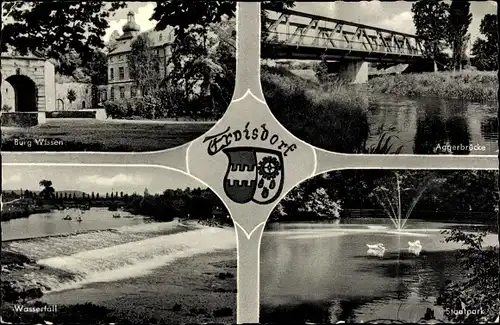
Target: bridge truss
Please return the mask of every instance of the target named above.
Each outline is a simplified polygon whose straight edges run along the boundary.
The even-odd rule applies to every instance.
[[[266,28],[262,42],[262,58],[281,59],[308,59],[317,60],[323,55],[330,60],[340,60],[345,59],[371,61],[384,61],[403,62],[416,61],[425,57],[424,52],[424,40],[413,35],[346,21],[299,12],[292,10],[285,9],[279,12],[267,10],[269,16],[266,22]],[[274,19],[270,16],[279,16]]]

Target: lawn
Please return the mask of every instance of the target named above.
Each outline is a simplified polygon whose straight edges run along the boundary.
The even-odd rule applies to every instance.
[[[132,152],[157,151],[182,145],[195,139],[209,130],[215,122],[166,122],[144,121],[103,121],[80,119],[70,120],[48,120],[45,124],[29,128],[2,128],[2,151],[99,151]],[[60,140],[57,144],[41,145],[33,141],[39,139]],[[24,145],[20,145],[18,140],[25,140]]]

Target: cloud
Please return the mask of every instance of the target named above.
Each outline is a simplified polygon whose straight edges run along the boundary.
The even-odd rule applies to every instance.
[[[379,27],[388,29],[404,33],[408,33],[413,34],[415,33],[415,27],[413,21],[413,15],[410,11],[405,11],[383,20],[379,23]]]
[[[135,185],[147,182],[145,178],[135,175],[118,174],[112,177],[106,177],[99,175],[94,175],[82,176],[77,179],[77,183],[80,184],[91,185],[95,185],[105,187]]]
[[[135,22],[140,26],[141,32],[146,31],[155,27],[156,23],[155,21],[150,20],[156,6],[156,3],[145,3],[145,5],[138,8],[137,12],[135,12]],[[106,43],[108,41],[113,31],[118,31],[121,35],[122,31],[122,27],[127,23],[127,19],[125,17],[124,19],[114,20],[109,20],[109,27],[106,32],[104,39]]]
[[[330,18],[336,17],[337,10],[335,2],[315,3],[300,2],[296,2],[295,7],[292,9],[294,10],[311,14],[318,15],[326,17],[332,17]]]
[[[5,188],[7,184],[11,184],[10,186],[16,185],[20,183],[22,178],[21,173],[14,173],[16,174],[8,175],[9,176],[3,175],[3,181],[2,179],[3,187]]]
[[[376,14],[383,12],[383,7],[380,1],[361,1],[360,4],[361,10],[368,12],[375,15]]]

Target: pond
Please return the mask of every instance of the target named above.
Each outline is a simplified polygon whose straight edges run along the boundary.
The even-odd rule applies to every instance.
[[[455,243],[444,243],[441,231],[458,225],[410,220],[402,233],[395,232],[387,219],[377,221],[372,219],[369,223],[364,220],[346,220],[331,224],[317,223],[273,224],[263,235],[261,249],[261,303],[260,322],[306,322],[327,323],[341,321],[368,321],[378,319],[398,319],[414,323],[424,316],[427,308],[435,309],[435,318],[443,320],[443,310],[434,305],[441,289],[446,281],[460,276],[454,252],[461,246]],[[366,244],[383,243],[387,249],[383,258],[368,256]],[[407,253],[408,242],[419,239],[423,248],[420,257]],[[497,235],[488,235],[484,244],[498,245]]]
[[[498,134],[497,103],[473,103],[460,100],[436,98],[410,98],[387,95],[374,95],[370,99],[370,105],[368,113],[368,120],[370,127],[370,135],[366,145],[376,145],[381,135],[385,133],[400,138],[393,140],[395,147],[403,146],[401,154],[441,154],[482,155],[497,154],[498,148]],[[468,149],[459,148],[461,144],[468,145]],[[449,151],[446,145],[458,147]]]

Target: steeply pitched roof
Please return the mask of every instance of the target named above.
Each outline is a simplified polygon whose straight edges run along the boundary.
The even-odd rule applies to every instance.
[[[152,42],[152,47],[158,47],[165,46],[173,42],[173,29],[167,29],[162,31],[157,31],[151,30],[144,32],[148,34]],[[117,41],[115,49],[109,52],[108,55],[114,55],[131,52],[131,44],[135,37],[133,39],[129,39]],[[161,41],[160,39],[160,35],[162,35]]]

